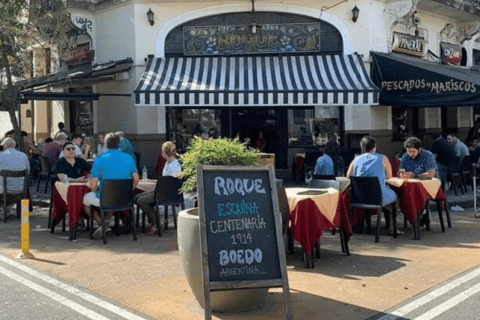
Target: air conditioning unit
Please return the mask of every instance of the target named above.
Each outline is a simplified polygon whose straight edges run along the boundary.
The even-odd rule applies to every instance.
[[[119,73],[115,73],[115,79],[116,81],[120,81],[129,80],[130,78],[130,73],[128,72],[121,72]]]

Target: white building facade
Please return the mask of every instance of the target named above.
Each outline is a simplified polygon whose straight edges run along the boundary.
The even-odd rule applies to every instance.
[[[475,105],[428,107],[394,106],[382,104],[381,93],[369,79],[372,66],[371,52],[391,54],[392,50],[397,50],[395,37],[405,36],[411,40],[421,40],[423,54],[416,60],[435,60],[434,56],[442,57],[441,43],[454,45],[463,55],[460,68],[468,68],[480,65],[476,53],[480,46],[476,41],[480,24],[478,9],[463,2],[454,2],[455,8],[439,1],[269,1],[159,1],[154,2],[122,1],[70,2],[73,23],[88,30],[94,55],[93,64],[100,64],[129,57],[133,59],[133,67],[128,73],[92,86],[92,92],[105,94],[130,93],[130,97],[103,97],[93,103],[93,131],[124,131],[142,155],[142,165],[154,164],[162,141],[175,140],[181,152],[192,134],[219,135],[248,139],[254,148],[261,131],[267,142],[266,152],[276,153],[277,168],[290,168],[295,154],[320,148],[328,140],[337,139],[345,149],[356,149],[362,134],[370,134],[377,138],[380,151],[391,157],[401,149],[403,136],[395,133],[400,125],[404,134],[419,135],[428,147],[428,132],[458,130],[461,139],[473,124]],[[283,42],[284,47],[278,48],[277,42],[282,42],[282,28],[298,31],[304,26],[314,33],[310,45],[294,43],[303,39],[293,36]],[[207,37],[187,38],[193,27],[211,34]],[[243,35],[242,40],[227,46],[225,33],[229,35],[229,41]],[[150,9],[154,13],[152,25],[146,16]],[[413,45],[411,52],[396,53],[408,56],[416,53]],[[262,42],[270,36],[274,39],[269,45]],[[354,18],[353,8],[358,9],[358,17]],[[275,76],[282,79],[272,86]],[[255,41],[254,49],[249,47],[249,41]],[[317,77],[326,81],[317,83]]]

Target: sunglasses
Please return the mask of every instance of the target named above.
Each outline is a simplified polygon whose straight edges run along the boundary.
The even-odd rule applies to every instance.
[[[68,148],[65,148],[65,150],[69,151],[73,151],[76,149],[73,147],[69,147],[71,148],[66,147]]]

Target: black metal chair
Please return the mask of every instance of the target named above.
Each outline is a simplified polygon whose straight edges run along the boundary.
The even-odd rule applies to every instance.
[[[460,165],[461,171],[461,175],[463,186],[465,190],[466,193],[467,191],[467,182],[469,182],[473,192],[473,183],[472,164],[472,160],[471,156],[465,156]]]
[[[449,177],[451,182],[451,187],[452,185],[455,195],[456,197],[457,195],[457,187],[459,187],[462,194],[464,194],[466,190],[464,192],[464,186],[462,178],[461,169],[461,163],[459,157],[456,156],[454,161],[455,162],[451,164],[451,168],[449,173]]]
[[[105,225],[105,212],[115,212],[115,228],[117,236],[120,234],[119,229],[119,213],[128,210],[130,211],[130,225],[132,229],[133,239],[135,242],[137,238],[134,220],[133,185],[133,179],[119,179],[117,180],[105,180],[102,187],[100,198],[100,207],[98,207],[91,205],[91,213],[89,221],[90,237],[93,238],[93,213],[95,210],[100,212],[102,231],[103,243],[107,244]]]
[[[37,191],[38,193],[41,181],[41,180],[45,179],[46,180],[44,193],[46,193],[48,189],[49,184],[51,184],[51,180],[54,175],[55,177],[55,175],[51,167],[51,166],[50,162],[48,158],[44,156],[40,156],[39,159],[40,159],[41,171],[39,170],[37,178]]]
[[[315,180],[336,180],[336,179],[335,175],[325,175],[313,174],[312,178]]]
[[[330,180],[316,179],[312,179],[312,180],[310,183],[309,187],[314,188],[335,188],[333,189],[339,190],[340,188],[340,182],[335,180]]]
[[[2,177],[3,189],[3,197],[0,198],[0,203],[4,204],[3,205],[4,215],[4,223],[6,223],[8,218],[7,213],[7,208],[10,203],[16,203],[17,215],[17,219],[20,218],[21,212],[21,200],[25,199],[27,198],[28,178],[28,170],[14,171],[16,170],[0,170],[0,176]],[[24,177],[23,184],[23,191],[20,193],[14,193],[8,192],[8,182],[7,178],[21,178]]]
[[[284,242],[287,246],[288,251],[290,254],[294,254],[294,244],[289,223],[289,218],[290,210],[288,200],[286,193],[285,188],[281,187],[277,187],[277,193],[279,205],[279,209],[281,213],[282,217],[282,231]]]
[[[165,214],[164,219],[164,227],[166,231],[168,228],[168,208],[171,207],[175,229],[177,228],[177,224],[175,208],[180,205],[183,211],[185,208],[183,195],[180,191],[183,182],[181,179],[169,176],[158,176],[157,183],[155,189],[155,207],[158,235],[161,236],[160,218],[159,211],[159,207],[164,206],[164,210]]]
[[[384,206],[383,203],[383,195],[378,177],[362,176],[362,177],[350,176],[351,185],[351,198],[349,210],[351,224],[353,224],[352,208],[364,209],[368,228],[371,226],[371,217],[370,210],[376,210],[377,214],[377,224],[375,238],[375,242],[379,242],[381,215],[383,209],[392,205],[394,238],[398,237],[397,236],[396,213],[396,202],[394,201]]]

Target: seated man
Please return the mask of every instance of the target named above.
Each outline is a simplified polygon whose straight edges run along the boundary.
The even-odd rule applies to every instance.
[[[333,175],[335,174],[334,169],[334,164],[333,159],[332,159],[335,154],[335,148],[334,144],[336,144],[336,142],[331,141],[327,143],[324,154],[317,159],[314,170],[314,174],[317,175]]]
[[[62,150],[64,157],[60,159],[56,162],[55,170],[57,174],[59,181],[63,181],[66,175],[70,179],[82,179],[86,172],[90,171],[91,167],[89,163],[83,158],[75,157],[75,147],[71,141],[66,141],[62,146]]]
[[[467,146],[461,141],[458,139],[454,133],[450,133],[447,137],[447,141],[450,142],[454,149],[456,153],[456,154],[459,158],[459,162],[462,163],[463,159],[468,156],[470,156],[470,153]]]
[[[15,150],[16,144],[14,139],[10,137],[3,139],[2,144],[4,151],[0,153],[0,170],[14,170],[19,171],[26,170],[30,170],[29,160],[25,153]],[[22,193],[24,190],[23,186],[24,184],[24,178],[20,177],[21,178],[7,178],[7,193]],[[0,178],[0,194],[3,195],[3,187],[4,183],[2,178]]]
[[[439,177],[443,184],[447,179],[447,174],[451,173],[456,162],[456,154],[452,146],[437,132],[433,132],[431,135],[432,139],[431,150],[434,155],[436,159]]]
[[[101,224],[101,219],[97,212],[91,213],[90,210],[90,205],[100,206],[100,197],[103,184],[106,179],[125,179],[132,178],[134,187],[138,184],[139,178],[136,167],[135,162],[130,155],[124,153],[119,150],[119,138],[113,133],[108,133],[105,138],[106,145],[108,149],[107,152],[103,154],[95,160],[91,173],[92,178],[89,182],[89,187],[91,188],[92,192],[85,194],[83,202],[87,214],[93,214],[94,219],[99,224]],[[95,239],[100,239],[102,235],[101,225],[93,235]],[[105,215],[106,228],[108,229],[110,222],[109,220],[113,213],[110,212]]]
[[[56,164],[55,163],[59,158],[59,156],[62,151],[62,147],[63,143],[67,140],[67,136],[65,133],[61,132],[62,133],[58,133],[55,137],[55,141],[47,143],[46,142],[43,154],[45,156],[48,158],[52,167]]]
[[[402,157],[400,161],[400,172],[399,176],[402,178],[415,178],[424,179],[433,178],[436,173],[437,167],[434,155],[429,151],[422,148],[422,144],[421,140],[415,137],[409,137],[404,143],[404,148],[406,149],[406,153]]]

